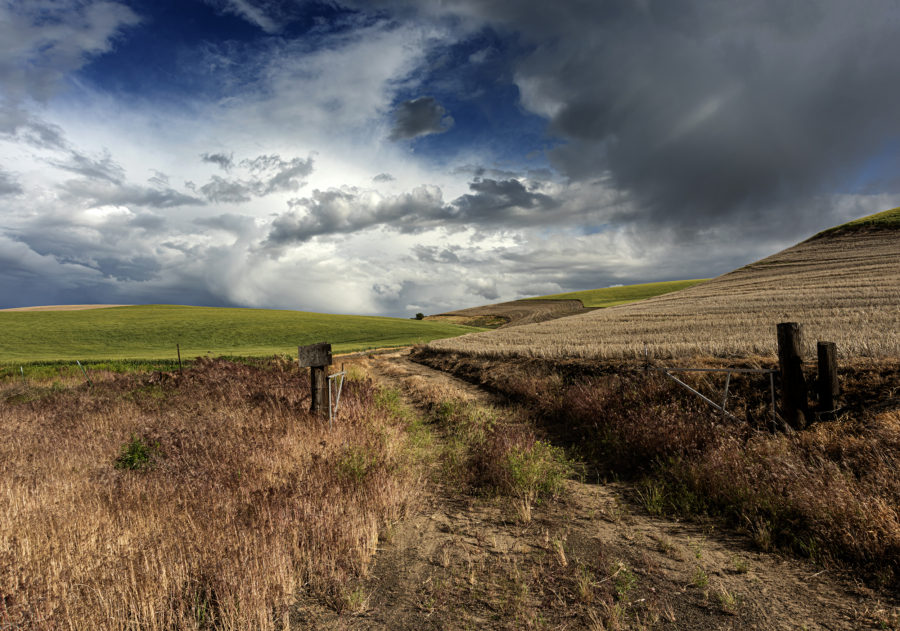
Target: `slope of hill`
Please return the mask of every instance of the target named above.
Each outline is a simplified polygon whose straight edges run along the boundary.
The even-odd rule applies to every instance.
[[[534,297],[513,301],[463,309],[427,317],[426,320],[442,321],[479,327],[498,328],[541,322],[586,312],[596,308],[602,308],[634,302],[655,296],[680,290],[705,281],[705,279],[671,281],[620,286]]]
[[[545,321],[588,311],[580,300],[540,300],[525,299],[463,309],[426,317],[425,320],[449,322],[488,328],[501,328]]]
[[[840,354],[858,356],[900,356],[900,230],[896,221],[900,212],[892,210],[824,232],[793,247],[702,284],[684,290],[635,303],[573,316],[566,319],[476,334],[432,343],[432,348],[489,356],[516,356],[622,358],[643,356],[645,352],[654,357],[702,355],[726,356],[773,355],[775,351],[775,327],[778,322],[797,321],[803,325],[805,351],[812,352],[816,339],[836,342]]]
[[[579,300],[586,308],[604,308],[633,302],[684,289],[706,281],[707,279],[692,279],[688,280],[669,281],[615,286],[605,288],[556,294],[530,298],[526,300]]]
[[[335,315],[290,311],[157,305],[66,311],[0,311],[0,362],[70,359],[174,358],[176,344],[180,344],[183,358],[205,354],[252,355],[270,355],[276,353],[295,353],[298,345],[327,341],[339,352],[422,343],[438,338],[468,333],[479,329],[454,324],[381,317]]]

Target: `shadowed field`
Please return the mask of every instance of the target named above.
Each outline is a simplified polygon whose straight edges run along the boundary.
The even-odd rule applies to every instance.
[[[581,300],[520,300],[464,309],[426,317],[426,321],[454,323],[489,328],[498,328],[546,321],[588,311],[581,302]]]

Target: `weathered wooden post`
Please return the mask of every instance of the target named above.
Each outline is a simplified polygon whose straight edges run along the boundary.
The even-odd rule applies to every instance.
[[[785,421],[795,429],[803,429],[806,425],[807,401],[807,388],[802,370],[801,337],[800,324],[793,322],[786,322],[777,324],[778,356],[782,390],[782,411]]]
[[[832,342],[817,341],[818,372],[818,388],[819,408],[820,412],[832,412],[836,406],[836,399],[839,395],[840,389],[837,372],[836,345]]]
[[[311,398],[310,412],[324,415],[328,413],[328,387],[326,373],[326,369],[332,362],[332,349],[329,343],[324,342],[311,345],[298,347],[298,358],[300,367],[310,367],[310,376]]]

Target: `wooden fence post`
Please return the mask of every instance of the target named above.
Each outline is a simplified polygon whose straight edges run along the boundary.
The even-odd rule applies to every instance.
[[[328,412],[328,387],[326,374],[326,369],[332,362],[332,351],[330,343],[321,343],[298,347],[298,362],[301,367],[310,367],[310,379],[311,399],[310,412],[325,416]]]
[[[782,411],[785,421],[795,429],[801,429],[806,426],[807,402],[807,388],[802,370],[801,339],[800,324],[793,322],[786,322],[777,324],[778,353],[782,392]]]
[[[820,412],[832,412],[836,406],[836,399],[840,392],[840,388],[837,374],[836,345],[832,342],[817,341],[818,372],[818,388],[819,408]]]

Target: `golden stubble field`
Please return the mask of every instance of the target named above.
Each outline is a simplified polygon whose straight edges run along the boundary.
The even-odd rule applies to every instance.
[[[550,321],[431,342],[431,348],[492,357],[526,356],[551,358],[578,357],[603,359],[644,357],[665,358],[711,355],[719,357],[774,356],[776,349],[775,329],[778,322],[795,321],[802,324],[805,353],[814,354],[816,339],[836,342],[841,357],[900,357],[900,232],[888,228],[817,237],[695,287],[634,303]]]

